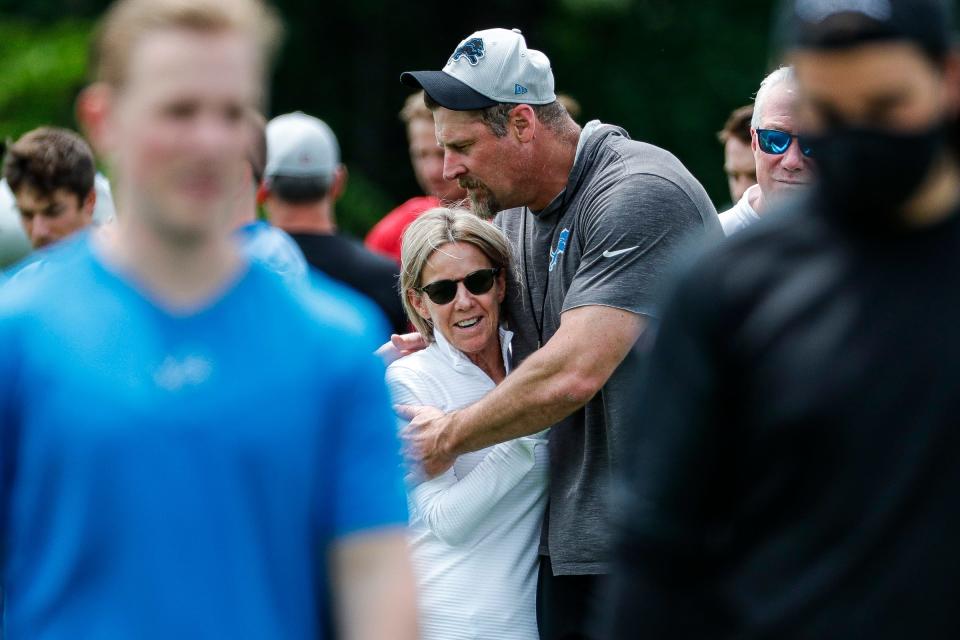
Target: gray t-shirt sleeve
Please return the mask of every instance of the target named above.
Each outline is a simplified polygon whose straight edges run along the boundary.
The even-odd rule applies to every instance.
[[[585,205],[577,232],[582,251],[579,267],[565,297],[562,311],[589,305],[609,306],[648,316],[656,316],[662,286],[661,277],[666,273],[677,248],[694,232],[703,230],[703,219],[696,205],[686,193],[670,180],[651,174],[635,174],[622,179],[607,189],[599,190]]]

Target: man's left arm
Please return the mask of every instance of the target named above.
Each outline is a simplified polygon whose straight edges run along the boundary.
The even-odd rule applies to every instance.
[[[400,444],[381,362],[373,355],[365,352],[366,342],[358,341],[357,348],[342,355],[348,364],[336,378],[339,387],[333,391],[342,404],[336,413],[337,425],[327,446],[330,456],[325,494],[329,502],[330,539],[328,549],[328,565],[337,637],[352,640],[376,640],[382,638],[413,640],[417,637],[415,583],[406,536],[407,515]]]
[[[330,560],[338,637],[348,640],[378,640],[384,638],[394,638],[400,640],[413,640],[418,637],[416,617],[415,582],[409,556],[406,534],[402,528],[369,531],[353,534],[338,540],[332,547]]]

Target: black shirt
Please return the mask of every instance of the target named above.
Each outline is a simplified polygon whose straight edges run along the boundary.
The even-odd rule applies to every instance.
[[[868,237],[843,230],[810,205],[740,232],[687,269],[665,310],[660,333],[649,360],[640,403],[641,432],[616,510],[621,536],[611,638],[960,638],[960,403],[960,213],[929,229]]]
[[[408,324],[398,291],[398,267],[393,261],[366,250],[359,241],[343,235],[300,233],[290,233],[292,237],[300,247],[308,263],[332,278],[340,281],[373,300],[386,316],[393,331],[400,333],[406,332]]]

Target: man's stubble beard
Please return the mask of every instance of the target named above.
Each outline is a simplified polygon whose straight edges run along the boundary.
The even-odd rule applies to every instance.
[[[490,189],[480,183],[470,183],[470,187],[468,195],[473,213],[482,219],[489,220],[493,218],[502,208],[496,197]]]

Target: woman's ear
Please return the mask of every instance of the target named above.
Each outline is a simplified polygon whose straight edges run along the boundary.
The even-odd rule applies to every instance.
[[[408,300],[420,316],[425,320],[432,323],[432,319],[430,315],[429,310],[423,298],[423,294],[408,288],[407,293]]]
[[[501,268],[497,276],[497,297],[498,303],[503,303],[505,298],[506,290],[506,268]]]

